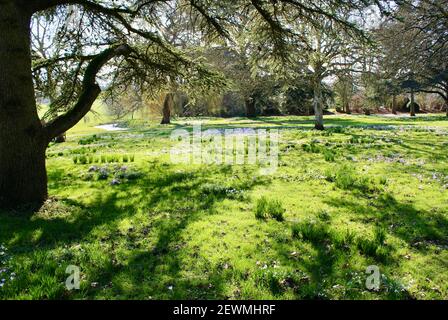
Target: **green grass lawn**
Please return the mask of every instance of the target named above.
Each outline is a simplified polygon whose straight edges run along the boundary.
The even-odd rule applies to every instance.
[[[50,145],[47,154],[50,199],[37,213],[24,215],[17,212],[0,212],[0,261],[0,299],[347,299],[448,299],[448,120],[444,116],[420,115],[416,119],[378,116],[326,116],[327,132],[314,132],[312,117],[275,117],[219,119],[178,119],[168,127],[140,120],[127,122],[128,131],[108,132],[93,128],[93,124],[80,124],[68,133],[68,143]],[[174,164],[170,161],[171,131],[176,128],[187,128],[201,120],[204,128],[277,128],[281,130],[279,169],[273,175],[261,175],[257,167],[249,165],[196,165]],[[65,287],[67,265],[78,265],[81,270],[81,290],[68,291]],[[366,267],[377,265],[382,275],[380,291],[366,290]],[[115,178],[120,184],[111,183]]]

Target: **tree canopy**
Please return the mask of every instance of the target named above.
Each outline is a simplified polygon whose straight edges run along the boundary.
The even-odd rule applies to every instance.
[[[354,90],[366,101],[363,105],[378,104],[386,100],[385,93],[394,95],[410,92],[412,102],[416,91],[438,94],[448,103],[447,64],[447,1],[425,0],[411,1],[349,0],[223,0],[0,0],[0,75],[0,176],[12,173],[17,179],[0,179],[0,192],[7,201],[20,202],[30,200],[28,194],[40,201],[46,197],[45,149],[50,141],[70,129],[90,111],[94,102],[101,96],[118,113],[135,112],[143,97],[159,96],[172,97],[163,105],[173,107],[176,94],[186,96],[192,101],[216,94],[229,98],[237,96],[245,103],[246,115],[255,117],[260,110],[270,114],[280,113],[275,109],[311,111],[307,104],[312,102],[316,129],[324,129],[323,118],[324,109],[337,91],[337,99],[342,98],[345,111],[349,109]],[[293,97],[304,97],[304,106],[289,107]],[[50,106],[41,120],[37,112],[42,102]],[[122,108],[117,101],[124,98],[128,108]],[[27,175],[35,182],[26,185]],[[27,159],[17,164],[12,158]]]

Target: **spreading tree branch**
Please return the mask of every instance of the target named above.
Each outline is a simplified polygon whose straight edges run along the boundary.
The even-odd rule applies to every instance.
[[[56,118],[47,124],[44,128],[46,135],[49,140],[65,132],[73,126],[85,116],[90,111],[91,107],[101,92],[101,88],[96,82],[96,77],[101,68],[109,61],[115,57],[120,56],[127,55],[131,52],[131,48],[127,45],[116,45],[105,50],[92,59],[88,65],[84,75],[82,86],[82,90],[77,102],[71,109],[64,114]]]

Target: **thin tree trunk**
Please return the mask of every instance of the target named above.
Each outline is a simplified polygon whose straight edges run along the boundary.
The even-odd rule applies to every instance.
[[[415,103],[414,94],[414,90],[411,90],[410,107],[410,115],[411,117],[415,117],[416,116],[415,111]]]
[[[445,94],[444,98],[446,110],[446,115],[448,118],[448,85],[446,86],[445,87]]]
[[[396,95],[394,94],[392,98],[392,114],[396,115],[397,114],[396,107]]]
[[[351,114],[350,106],[349,101],[346,101],[345,108],[346,115],[347,114]]]
[[[314,89],[314,93],[313,106],[315,114],[315,129],[318,130],[324,130],[323,117],[322,96],[322,91],[320,79],[315,82]]]
[[[246,116],[250,118],[256,117],[256,113],[255,102],[253,98],[252,97],[248,97],[245,102],[246,108]]]
[[[47,140],[43,132],[41,123],[36,110],[34,88],[31,73],[30,40],[29,35],[30,15],[23,13],[15,1],[1,1],[0,6],[0,139],[0,207],[14,207],[20,204],[40,204],[47,198],[47,178],[45,164],[45,150],[47,146]]]
[[[447,94],[447,98],[444,99],[445,103],[446,113],[446,117],[448,117],[448,96]]]
[[[447,118],[448,116],[448,99],[445,99],[445,103],[446,113]]]
[[[162,124],[170,124],[171,113],[171,109],[172,109],[174,103],[173,99],[173,95],[172,93],[168,93],[165,97],[162,113],[163,113],[163,117],[161,123]]]

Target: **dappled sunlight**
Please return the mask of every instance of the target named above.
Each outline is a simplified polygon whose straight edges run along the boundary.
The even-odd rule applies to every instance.
[[[22,216],[12,213],[1,215],[0,242],[11,248],[17,279],[7,292],[11,296],[32,298],[199,299],[298,299],[374,299],[378,298],[401,299],[420,297],[443,297],[446,291],[437,292],[426,286],[424,275],[436,273],[439,283],[448,281],[440,272],[447,264],[448,219],[446,210],[447,196],[443,188],[448,182],[448,170],[440,161],[446,157],[443,137],[424,130],[381,130],[351,126],[357,122],[367,125],[362,117],[329,118],[337,126],[324,132],[297,128],[309,119],[288,117],[250,120],[254,128],[283,127],[280,144],[279,167],[274,175],[260,175],[257,165],[192,165],[171,163],[166,152],[173,144],[166,128],[130,127],[127,133],[97,134],[93,137],[71,138],[64,144],[51,146],[47,154],[50,198],[37,212]],[[65,265],[79,265],[83,274],[80,292],[68,292],[61,286]],[[378,264],[385,278],[378,293],[364,289],[365,267]],[[245,121],[206,119],[202,130],[234,128]],[[82,154],[90,164],[72,160]],[[390,120],[381,118],[381,125]],[[28,286],[36,291],[25,291]]]

